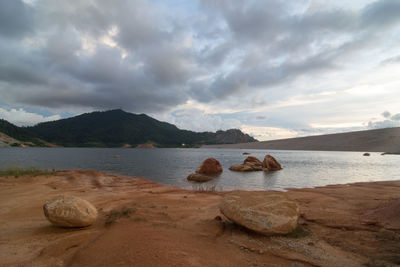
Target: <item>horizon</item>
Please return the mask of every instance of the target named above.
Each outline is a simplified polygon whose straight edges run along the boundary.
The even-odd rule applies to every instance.
[[[0,2],[0,54],[2,58],[0,65],[0,117],[18,126],[29,126],[42,122],[68,118],[85,113],[118,109],[137,114],[141,113],[175,125],[179,128],[198,132],[224,130],[236,128],[260,141],[393,127],[400,127],[400,95],[398,74],[400,60],[400,2],[395,0],[319,1],[307,0],[292,2],[273,0],[265,2],[251,1],[172,1],[146,0],[103,2],[62,1],[55,3],[48,0],[6,0]]]

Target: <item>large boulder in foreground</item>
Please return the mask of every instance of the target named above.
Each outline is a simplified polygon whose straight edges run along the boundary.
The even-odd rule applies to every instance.
[[[187,180],[198,182],[205,182],[209,181],[213,179],[213,177],[208,176],[200,174],[189,174],[187,178]]]
[[[273,157],[269,155],[266,155],[262,164],[262,166],[264,170],[273,171],[281,170],[282,168],[279,162]]]
[[[221,203],[220,210],[226,217],[235,223],[253,231],[266,235],[288,234],[289,233],[296,229],[299,215],[299,207],[297,203],[287,198],[287,196],[282,192],[268,191],[270,192],[259,192],[237,191],[225,195]]]
[[[44,213],[47,219],[54,225],[62,227],[85,227],[90,225],[94,223],[97,218],[98,213],[96,208],[86,200],[77,197],[66,195],[59,195],[47,201],[46,202],[43,207]]]
[[[221,165],[219,161],[214,158],[209,158],[205,160],[204,160],[200,167],[195,171],[200,174],[211,175],[215,175],[220,174],[223,170]]]

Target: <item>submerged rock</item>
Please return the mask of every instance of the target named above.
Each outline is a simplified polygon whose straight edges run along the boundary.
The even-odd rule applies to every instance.
[[[195,171],[200,174],[213,175],[220,174],[223,170],[221,165],[219,161],[214,158],[209,158],[205,160],[204,160],[200,167]]]
[[[66,195],[59,195],[47,201],[43,206],[43,210],[46,217],[52,224],[57,226],[64,227],[85,227],[90,225],[94,223],[97,218],[97,209],[91,204],[87,201],[83,199],[77,197]]]
[[[266,235],[287,234],[296,229],[299,216],[299,207],[297,203],[289,199],[284,193],[271,191],[269,192],[256,192],[238,191],[225,195],[220,206],[220,211],[229,219],[235,223],[253,231]]]
[[[187,180],[199,182],[204,182],[209,181],[213,179],[213,177],[208,176],[200,174],[189,174],[187,178]]]
[[[262,166],[264,170],[273,171],[281,170],[282,168],[279,162],[273,157],[269,155],[266,155],[262,164]]]

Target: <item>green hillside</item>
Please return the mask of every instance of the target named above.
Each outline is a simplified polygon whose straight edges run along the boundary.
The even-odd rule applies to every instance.
[[[74,117],[51,122],[47,122],[41,123],[35,126],[26,128],[27,131],[49,142],[62,146],[77,147],[87,146],[100,147],[120,147],[127,144],[134,146],[145,143],[150,142],[162,147],[178,147],[184,144],[187,146],[196,146],[204,144],[216,144],[246,142],[254,142],[256,140],[238,130],[219,131],[215,133],[208,132],[198,133],[192,131],[180,130],[174,125],[164,122],[159,121],[144,114],[132,114],[119,109],[107,111],[87,113]],[[223,138],[225,133],[227,138]]]

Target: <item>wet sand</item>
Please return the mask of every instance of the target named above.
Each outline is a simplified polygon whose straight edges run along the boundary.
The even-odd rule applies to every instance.
[[[364,183],[331,186],[309,189],[294,189],[287,192],[288,196],[299,203],[301,211],[299,231],[289,236],[267,237],[253,233],[230,222],[220,214],[218,206],[225,192],[196,192],[159,184],[142,179],[110,175],[93,171],[68,171],[45,177],[0,178],[0,266],[291,266],[389,266],[400,265],[400,181]],[[58,194],[69,194],[89,200],[99,211],[98,221],[87,229],[65,229],[52,226],[43,215],[42,206],[46,200]],[[127,210],[131,213],[116,220],[110,219],[110,214],[123,214]]]

